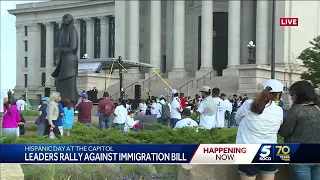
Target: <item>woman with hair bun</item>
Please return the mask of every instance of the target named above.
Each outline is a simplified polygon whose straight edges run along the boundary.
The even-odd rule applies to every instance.
[[[264,90],[253,100],[249,99],[244,102],[238,110],[235,117],[236,120],[239,125],[237,134],[236,143],[239,144],[277,144],[277,135],[281,125],[283,122],[283,109],[275,103],[279,100],[283,92],[283,85],[279,80],[272,79],[265,82],[264,86]],[[275,174],[278,170],[278,165],[272,164],[255,164],[251,165],[239,165],[239,171],[241,180],[249,180],[256,179],[256,177],[259,173],[261,175],[261,179],[266,180],[274,180]]]

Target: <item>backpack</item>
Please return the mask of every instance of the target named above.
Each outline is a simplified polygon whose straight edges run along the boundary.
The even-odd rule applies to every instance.
[[[161,104],[163,103],[159,103],[162,105],[162,114],[161,112],[162,119],[170,119],[171,113],[170,112],[170,108],[168,104],[169,103]]]
[[[113,114],[113,109],[112,104],[111,106],[108,102],[105,106],[104,113],[104,115],[108,115],[108,116]],[[106,101],[108,101],[107,99]]]

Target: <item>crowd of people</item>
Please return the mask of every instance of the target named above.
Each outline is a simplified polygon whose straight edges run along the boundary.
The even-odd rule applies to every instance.
[[[114,127],[123,132],[134,131],[140,131],[140,120],[136,119],[137,115],[148,116],[154,116],[160,124],[174,128],[197,127],[205,129],[220,128],[229,128],[233,126],[238,126],[238,130],[236,140],[236,144],[270,144],[277,143],[278,135],[284,137],[285,143],[320,143],[320,116],[319,99],[313,86],[307,81],[300,81],[295,83],[290,87],[289,92],[293,102],[291,108],[287,111],[283,109],[283,102],[281,98],[283,94],[283,85],[279,80],[271,79],[264,84],[264,90],[253,99],[249,99],[245,94],[243,99],[241,96],[234,95],[228,97],[225,93],[221,93],[219,88],[212,88],[205,86],[199,90],[201,96],[196,94],[194,100],[190,97],[186,97],[173,88],[171,94],[166,96],[151,97],[146,100],[118,100],[116,102],[109,98],[109,92],[104,92],[103,97],[98,104],[97,113],[99,117],[99,126],[100,130]],[[90,101],[87,93],[81,93],[78,101],[74,106],[68,98],[61,104],[61,95],[57,92],[53,92],[50,96],[42,98],[42,102],[39,108],[39,116],[35,123],[39,126],[39,132],[40,136],[53,136],[58,138],[62,135],[70,136],[76,113],[78,114],[78,122],[90,127],[92,126],[92,114],[93,102]],[[2,133],[7,134],[18,135],[24,124],[23,119],[19,111],[24,109],[23,101],[17,101],[16,105],[10,103],[10,99],[5,94],[4,99],[2,129]],[[263,164],[259,165],[239,165],[239,172],[242,180],[248,180],[255,179],[258,174],[261,174],[261,178],[265,180],[273,180],[278,169],[278,165],[270,164]],[[292,179],[297,180],[313,180],[320,177],[320,165],[310,164],[307,165],[300,164],[296,165],[290,165],[292,174]]]

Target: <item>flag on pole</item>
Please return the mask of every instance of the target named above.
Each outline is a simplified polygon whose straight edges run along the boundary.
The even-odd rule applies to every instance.
[[[26,104],[26,110],[30,110],[31,109],[31,105],[28,97],[28,91],[27,88],[25,92]]]

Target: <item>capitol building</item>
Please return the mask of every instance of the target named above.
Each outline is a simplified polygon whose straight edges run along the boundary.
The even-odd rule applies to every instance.
[[[222,87],[227,83],[234,83],[238,84],[228,93],[251,93],[258,92],[261,83],[270,77],[270,65],[272,57],[272,34],[273,1],[251,0],[253,1],[225,0],[210,1],[206,0],[166,1],[150,0],[138,1],[134,0],[126,1],[114,1],[110,0],[98,1],[84,0],[80,1],[49,1],[16,5],[16,9],[9,10],[9,13],[16,16],[16,45],[17,73],[15,92],[22,95],[27,88],[30,93],[30,98],[36,99],[44,95],[44,87],[54,88],[54,79],[50,77],[57,63],[54,56],[54,50],[63,14],[71,14],[75,20],[74,24],[78,32],[79,43],[78,50],[78,58],[81,59],[86,53],[90,58],[101,59],[111,58],[120,56],[129,61],[149,63],[159,71],[168,82],[180,87],[189,82],[196,82],[201,84],[201,79],[207,79],[207,84]],[[320,34],[320,1],[275,1],[274,17],[275,31],[274,53],[276,64],[276,78],[289,85],[298,80],[303,69],[300,61],[296,58],[305,48],[309,47],[309,41]],[[105,73],[80,73],[78,79],[78,90],[97,88],[101,90],[105,90]],[[147,70],[132,70],[124,77],[128,83],[138,80],[140,82],[150,77]],[[280,26],[279,19],[284,18],[298,18],[299,26],[286,27]],[[254,52],[249,53],[247,45],[252,40],[255,46]],[[112,74],[112,83],[116,85],[118,80],[116,74]],[[197,85],[193,85],[187,89],[196,93]],[[248,58],[254,58],[254,64],[248,64]],[[151,86],[157,87],[158,81]]]

